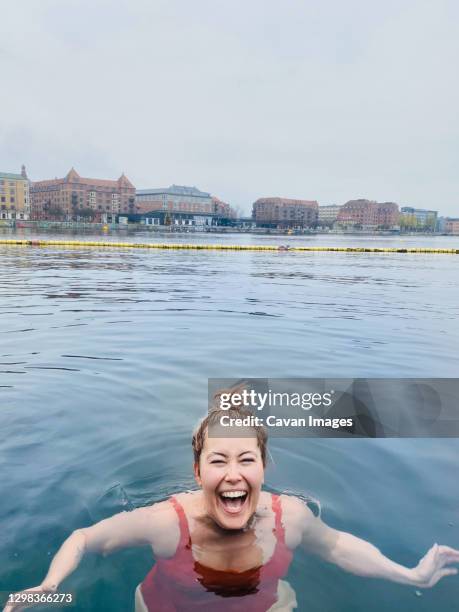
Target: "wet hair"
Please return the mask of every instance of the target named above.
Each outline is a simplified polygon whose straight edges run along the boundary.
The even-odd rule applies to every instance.
[[[222,415],[222,409],[213,407],[205,418],[201,420],[193,435],[192,444],[195,464],[199,466],[200,459],[209,427],[220,425],[220,419]],[[255,425],[246,427],[255,431],[255,436],[257,440],[257,444],[261,455],[263,466],[266,467],[267,449],[267,434],[263,426]],[[223,412],[231,418],[243,418],[253,416],[251,411],[241,407],[232,406]]]

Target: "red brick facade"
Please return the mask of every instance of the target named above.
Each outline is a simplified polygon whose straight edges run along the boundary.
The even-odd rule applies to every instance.
[[[449,234],[459,235],[459,219],[454,218],[447,218],[445,224],[445,232]]]
[[[117,180],[107,180],[87,178],[83,178],[72,168],[65,178],[33,182],[31,186],[31,211],[33,219],[53,219],[65,220],[76,219],[82,216],[99,221],[104,213],[114,214],[135,212],[135,188],[124,174]]]
[[[212,200],[213,213],[219,216],[230,219],[235,219],[237,215],[234,209],[227,203],[214,196],[213,195]]]
[[[397,204],[390,202],[380,203],[363,199],[349,201],[342,206],[338,214],[337,220],[339,224],[352,226],[356,225],[364,227],[393,227],[399,225],[399,208]]]

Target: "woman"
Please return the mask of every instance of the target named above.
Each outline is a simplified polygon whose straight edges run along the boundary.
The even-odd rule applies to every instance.
[[[214,432],[223,412],[215,409],[202,421],[193,437],[194,471],[199,490],[176,495],[166,501],[129,512],[123,512],[90,527],[77,530],[64,543],[54,558],[43,583],[30,591],[56,592],[64,579],[77,567],[84,554],[92,551],[106,554],[123,547],[150,544],[157,562],[136,592],[136,611],[161,612],[206,609],[230,612],[241,609],[257,612],[291,610],[297,607],[294,591],[283,579],[287,573],[294,549],[300,546],[349,572],[362,576],[382,578],[421,588],[433,587],[443,576],[457,574],[457,569],[449,566],[459,561],[459,550],[435,544],[414,568],[409,569],[390,560],[371,544],[350,534],[328,527],[295,496],[273,495],[262,490],[266,462],[267,440],[263,427],[245,427],[240,437],[222,437]],[[231,407],[225,414],[232,418],[242,419],[250,415],[246,410]],[[8,606],[4,609],[9,612],[15,608]]]

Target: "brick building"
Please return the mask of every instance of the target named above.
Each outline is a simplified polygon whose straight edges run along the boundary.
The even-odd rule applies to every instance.
[[[374,209],[374,222],[376,227],[389,228],[393,228],[399,226],[400,214],[399,208],[397,204],[393,202],[385,202],[383,203],[377,203]]]
[[[30,216],[30,190],[29,183],[24,164],[21,170],[21,174],[9,173],[0,172],[0,220],[27,220]]]
[[[397,227],[399,222],[399,208],[397,204],[392,202],[387,202],[381,203],[364,199],[358,199],[349,201],[343,205],[338,213],[337,220],[338,224],[345,227],[353,227],[358,226],[363,229],[374,229],[379,227],[390,228]]]
[[[298,228],[314,226],[317,222],[318,216],[318,203],[314,201],[290,199],[276,197],[271,197],[267,198],[260,198],[253,204],[252,217],[258,227],[279,228],[289,228],[296,227]]]
[[[72,168],[64,178],[33,182],[31,188],[31,202],[32,218],[37,219],[54,219],[58,220],[85,219],[101,220],[103,215],[135,212],[135,188],[123,173],[118,180],[83,178]]]
[[[229,219],[236,219],[236,211],[227,203],[212,195],[212,209],[214,214],[222,218]]]
[[[444,231],[448,234],[459,235],[459,218],[446,218],[445,220]]]

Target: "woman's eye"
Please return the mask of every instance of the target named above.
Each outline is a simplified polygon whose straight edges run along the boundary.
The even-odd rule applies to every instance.
[[[250,463],[254,462],[254,459],[252,458],[246,458],[241,461],[244,463]]]
[[[211,464],[222,464],[225,462],[222,460],[215,460],[211,461]]]

